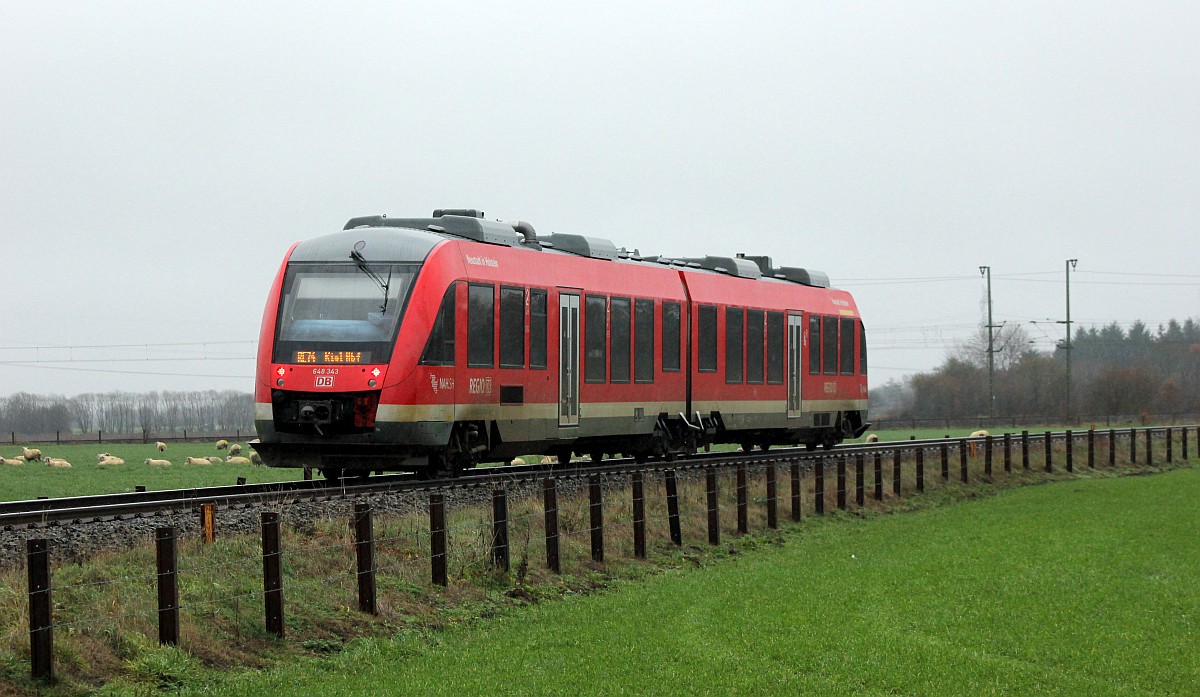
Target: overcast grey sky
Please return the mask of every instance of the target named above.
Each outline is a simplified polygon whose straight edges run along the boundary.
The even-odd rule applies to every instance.
[[[480,207],[491,217],[528,220],[539,230],[604,236],[651,255],[769,254],[780,264],[825,270],[836,285],[854,293],[868,326],[873,385],[932,367],[981,323],[981,265],[992,266],[995,320],[1023,324],[1043,349],[1054,345],[1064,313],[1064,261],[1079,258],[1071,283],[1072,319],[1086,325],[1200,317],[1196,240],[1200,225],[1200,2],[648,2],[558,3],[32,2],[0,0],[0,393],[252,388],[254,350],[269,282],[291,242],[335,230],[358,214],[426,215],[436,207]]]

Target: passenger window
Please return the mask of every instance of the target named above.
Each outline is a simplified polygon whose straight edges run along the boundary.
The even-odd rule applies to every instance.
[[[540,289],[531,289],[530,293],[529,364],[530,369],[545,369],[547,365],[547,291]]]
[[[494,366],[494,287],[490,285],[471,284],[469,288],[468,323],[468,367],[490,368]]]
[[[717,368],[717,307],[710,305],[701,305],[699,309],[698,326],[699,339],[698,354],[698,372],[716,372]]]
[[[664,302],[662,306],[662,335],[663,339],[662,356],[662,371],[667,372],[680,372],[681,320],[682,316],[680,303],[674,302]]]
[[[809,355],[809,374],[818,375],[821,373],[821,349],[822,345],[821,334],[821,317],[817,315],[809,315],[809,335],[808,339]]]
[[[744,312],[741,308],[726,307],[725,316],[725,340],[726,382],[730,384],[742,383],[744,378]]]
[[[860,356],[859,358],[860,374],[865,375],[867,374],[867,347],[865,335],[865,326],[859,319],[858,326],[860,342]]]
[[[854,375],[855,320],[851,318],[842,318],[840,321],[840,374],[845,375]]]
[[[747,310],[746,340],[746,383],[757,384],[763,383],[764,357],[764,312],[760,310]]]
[[[635,382],[642,383],[653,383],[654,376],[654,301],[647,299],[637,299],[634,306],[635,311],[634,324],[635,332],[634,339],[635,353],[634,360]]]
[[[505,368],[524,368],[525,308],[525,297],[523,288],[501,287],[500,304],[500,367]]]
[[[784,337],[784,314],[779,312],[768,312],[767,317],[767,384],[784,384],[784,358],[785,354]]]
[[[822,342],[822,372],[827,375],[836,375],[838,366],[837,358],[838,342],[838,318],[834,316],[826,316],[821,319],[823,323]]]
[[[628,383],[630,379],[631,316],[631,302],[629,298],[613,297],[611,301],[610,312],[610,382],[615,383]]]
[[[455,335],[456,283],[451,283],[444,295],[420,361],[421,365],[429,365],[450,366],[454,365]]]
[[[606,350],[607,298],[603,296],[588,295],[586,298],[584,327],[585,331],[585,383],[602,383],[606,381]]]

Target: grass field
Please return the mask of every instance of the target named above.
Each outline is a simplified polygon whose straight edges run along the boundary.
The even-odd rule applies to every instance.
[[[1006,491],[995,496],[910,514],[808,519],[779,545],[766,544],[708,568],[666,573],[601,594],[504,612],[472,626],[431,635],[406,633],[401,639],[359,641],[336,657],[193,683],[196,693],[237,695],[512,694],[985,694],[1140,695],[1195,694],[1200,681],[1200,557],[1195,532],[1199,524],[1200,469],[1185,468],[1156,476],[1067,481]]]
[[[73,464],[70,469],[53,469],[37,462],[14,466],[0,466],[0,501],[32,499],[39,497],[60,497],[133,491],[138,484],[154,490],[235,484],[238,477],[244,477],[251,483],[300,479],[303,470],[269,468],[260,466],[221,464],[187,466],[183,464],[186,457],[226,456],[226,452],[216,450],[213,441],[189,443],[170,443],[167,453],[159,453],[152,444],[41,444],[35,445],[47,455],[65,459]],[[127,464],[103,467],[97,464],[96,455],[102,452],[108,452],[125,460]],[[166,458],[174,464],[169,467],[146,466],[143,461],[148,458]],[[0,454],[9,459],[22,452],[20,446],[0,446]]]

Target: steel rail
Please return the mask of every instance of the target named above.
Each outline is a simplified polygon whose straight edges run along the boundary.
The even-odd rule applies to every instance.
[[[688,470],[801,461],[811,466],[818,458],[844,457],[859,453],[925,450],[964,442],[983,445],[988,436],[943,438],[840,445],[830,450],[809,450],[805,448],[783,448],[763,451],[706,453],[640,463],[631,458],[602,460],[599,464],[588,460],[532,465],[475,468],[453,478],[423,479],[412,473],[363,477],[345,477],[338,480],[310,480],[42,499],[0,503],[0,530],[9,531],[28,527],[137,518],[199,508],[200,504],[214,503],[221,507],[356,498],[360,496],[422,490],[441,491],[534,480],[547,475],[570,479],[596,474],[625,474],[636,471]],[[1138,434],[1166,432],[1167,426],[1136,429]],[[1052,441],[1065,441],[1068,431],[1050,432]],[[1099,432],[1113,431],[1120,437],[1128,438],[1130,429],[1103,429]],[[994,446],[1003,441],[1001,434],[991,436]],[[1073,437],[1083,436],[1088,430],[1072,430]],[[1044,438],[1045,432],[1030,432],[1030,437]]]

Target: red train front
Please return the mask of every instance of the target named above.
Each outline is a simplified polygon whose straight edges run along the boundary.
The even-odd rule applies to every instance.
[[[271,290],[261,331],[256,392],[257,449],[270,466],[316,466],[328,477],[379,470],[453,471],[524,454],[665,456],[722,441],[762,447],[780,444],[830,445],[866,430],[866,339],[852,297],[831,288],[820,273],[772,266],[768,258],[642,259],[600,239],[560,233],[539,238],[528,224],[490,221],[469,210],[437,212],[430,218],[392,219],[380,216],[352,219],[343,231],[301,242],[291,248]]]

